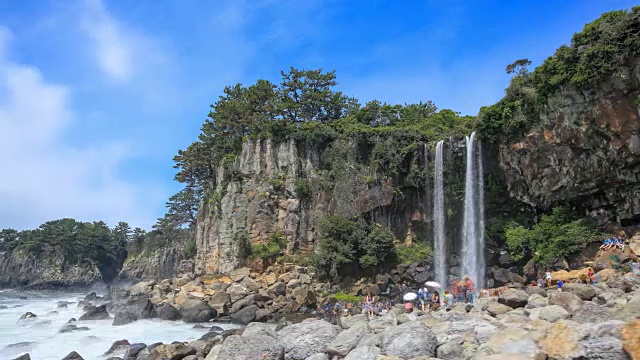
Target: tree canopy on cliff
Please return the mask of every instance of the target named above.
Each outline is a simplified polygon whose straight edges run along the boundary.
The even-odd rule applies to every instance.
[[[432,102],[414,104],[394,105],[373,101],[361,106],[356,99],[334,89],[337,84],[335,71],[325,72],[321,69],[311,70],[300,70],[292,67],[288,72],[282,71],[282,82],[277,85],[265,80],[260,80],[249,86],[238,84],[226,87],[216,103],[212,105],[198,140],[184,150],[180,150],[174,159],[178,170],[176,180],[185,184],[187,188],[201,189],[206,181],[215,180],[217,167],[222,165],[228,155],[239,153],[244,138],[269,138],[279,141],[291,138],[321,145],[343,136],[353,138],[368,138],[374,143],[381,137],[404,137],[416,141],[432,141],[456,135],[468,134],[474,126],[474,117],[462,116],[450,110],[438,110]]]
[[[635,7],[629,11],[623,10],[606,13],[596,20],[585,25],[583,30],[573,35],[570,45],[563,45],[531,73],[525,68],[531,63],[526,59],[518,60],[507,67],[507,73],[514,73],[509,86],[505,91],[505,96],[498,103],[480,109],[478,127],[482,136],[491,140],[518,138],[534,126],[540,123],[540,112],[550,96],[562,97],[568,90],[578,88],[588,88],[615,74],[625,77],[624,68],[631,66],[631,60],[640,55],[640,7]]]
[[[91,222],[81,222],[74,219],[67,218],[47,222],[32,230],[17,231],[13,229],[4,229],[0,231],[0,251],[24,251],[38,256],[53,250],[61,252],[64,258],[64,265],[91,264],[97,266],[103,275],[105,281],[110,281],[109,277],[115,277],[121,266],[126,256],[126,243],[131,240],[132,230],[126,222],[119,222],[112,230],[103,221]]]

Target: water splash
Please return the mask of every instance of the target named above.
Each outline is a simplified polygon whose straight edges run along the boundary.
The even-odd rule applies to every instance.
[[[447,248],[446,244],[445,229],[444,202],[443,160],[443,149],[444,141],[439,141],[436,146],[435,156],[434,177],[434,202],[433,206],[434,256],[436,280],[445,287],[448,283]]]
[[[484,286],[485,267],[484,252],[484,234],[485,230],[484,215],[484,188],[481,146],[475,139],[475,131],[470,136],[466,137],[466,170],[465,185],[464,214],[462,248],[462,267],[463,275],[468,275],[475,282],[477,290]],[[476,142],[479,148],[476,150]]]

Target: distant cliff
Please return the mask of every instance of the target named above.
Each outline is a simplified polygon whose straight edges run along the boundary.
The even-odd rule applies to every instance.
[[[54,289],[83,288],[102,282],[103,278],[97,266],[86,263],[66,266],[62,252],[54,248],[50,248],[39,256],[19,250],[0,252],[0,287],[5,288]]]

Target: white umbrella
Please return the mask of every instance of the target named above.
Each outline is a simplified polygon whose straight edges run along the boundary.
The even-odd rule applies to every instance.
[[[414,292],[409,292],[403,296],[403,300],[408,301],[412,301],[416,299],[417,298],[417,294],[413,293]]]
[[[436,288],[440,288],[441,286],[440,284],[434,281],[427,281],[425,284],[426,286]]]

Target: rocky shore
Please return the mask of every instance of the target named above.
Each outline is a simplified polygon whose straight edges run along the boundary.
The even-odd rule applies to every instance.
[[[383,315],[369,318],[362,314],[335,318],[332,322],[311,318],[293,324],[282,318],[277,321],[271,319],[269,307],[258,307],[270,303],[261,296],[254,296],[252,305],[234,281],[228,286],[224,296],[204,295],[209,287],[222,287],[223,281],[202,285],[202,298],[198,300],[197,289],[184,290],[193,286],[194,280],[184,283],[178,292],[171,291],[175,306],[167,303],[155,305],[163,286],[168,286],[169,281],[158,284],[141,283],[131,289],[127,298],[123,290],[115,291],[111,297],[101,298],[91,294],[79,306],[86,306],[85,319],[100,319],[115,313],[114,326],[120,325],[124,314],[130,314],[132,318],[159,317],[164,319],[203,322],[229,312],[228,303],[233,307],[243,294],[243,308],[231,313],[231,319],[247,326],[225,331],[215,326],[207,326],[204,335],[196,341],[151,344],[131,343],[123,338],[105,352],[105,358],[112,360],[157,360],[161,359],[210,360],[382,360],[473,359],[477,360],[560,359],[640,359],[640,278],[630,275],[615,274],[594,286],[583,284],[566,284],[561,292],[556,289],[542,289],[534,286],[509,288],[498,297],[479,298],[475,304],[460,304],[426,313],[416,310],[407,314],[400,305]],[[239,271],[232,274],[235,280],[248,285],[255,280]],[[73,353],[63,359],[82,359],[81,354]],[[309,299],[302,295],[291,300],[303,303]],[[276,295],[272,287],[275,296],[291,297],[294,290]],[[304,284],[306,274],[300,273],[297,280]],[[176,286],[187,279],[175,279],[170,282]],[[279,283],[278,278],[269,287]]]

